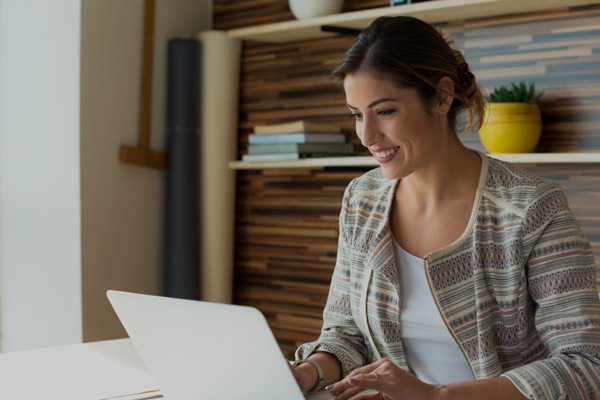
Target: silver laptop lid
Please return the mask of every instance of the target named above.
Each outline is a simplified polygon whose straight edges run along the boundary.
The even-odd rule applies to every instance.
[[[274,400],[303,400],[304,398],[274,337],[261,311],[251,307],[178,299],[108,290],[107,295],[114,309],[144,362],[159,384],[161,391],[167,400],[212,400],[216,399],[231,400],[247,399]]]

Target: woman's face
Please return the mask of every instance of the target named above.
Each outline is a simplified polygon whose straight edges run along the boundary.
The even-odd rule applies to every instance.
[[[386,80],[368,72],[361,71],[346,75],[344,82],[347,104],[355,121],[356,132],[362,144],[367,147],[380,164],[383,174],[388,178],[403,178],[424,167],[440,149],[440,138],[444,128],[442,122],[447,117],[438,113],[434,105],[428,108],[423,103],[415,89],[399,88],[390,80]]]

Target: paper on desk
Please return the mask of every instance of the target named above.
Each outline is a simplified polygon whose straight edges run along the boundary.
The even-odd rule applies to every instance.
[[[164,398],[160,391],[151,390],[146,392],[127,395],[123,395],[115,397],[100,399],[101,400],[145,400],[164,399]]]

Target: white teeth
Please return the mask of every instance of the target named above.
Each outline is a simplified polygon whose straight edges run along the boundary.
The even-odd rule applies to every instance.
[[[396,149],[389,149],[384,151],[378,152],[374,152],[375,156],[378,158],[386,158],[393,154],[398,150]]]

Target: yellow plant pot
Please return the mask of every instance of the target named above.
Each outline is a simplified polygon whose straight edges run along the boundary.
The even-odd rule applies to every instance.
[[[493,153],[523,153],[532,152],[537,145],[540,139],[542,131],[541,113],[538,104],[520,103],[489,103],[487,106],[486,117],[479,133],[480,140],[488,152]]]

